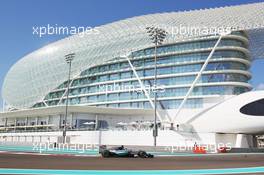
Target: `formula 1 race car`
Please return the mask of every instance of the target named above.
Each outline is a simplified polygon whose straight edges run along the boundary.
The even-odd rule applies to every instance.
[[[130,150],[126,148],[125,149],[123,145],[119,147],[117,147],[107,148],[106,145],[103,145],[99,147],[99,152],[102,156],[102,157],[106,158],[111,157],[129,157],[134,158],[132,157],[148,158],[152,158],[155,156],[151,154],[150,154],[145,151],[141,150],[136,151]]]

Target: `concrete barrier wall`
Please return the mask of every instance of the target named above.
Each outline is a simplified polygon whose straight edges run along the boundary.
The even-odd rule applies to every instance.
[[[157,146],[188,146],[192,147],[194,144],[209,145],[215,145],[220,143],[225,144],[229,144],[229,146],[239,148],[245,148],[252,147],[250,135],[232,134],[201,133],[179,132],[170,130],[160,130],[158,133],[157,142]],[[68,131],[67,135],[69,138],[71,144],[86,144],[123,145],[146,146],[153,146],[154,141],[152,134],[152,130],[141,131],[123,130],[109,130],[105,131]],[[57,142],[62,139],[62,132],[29,132],[27,133],[0,133],[0,142],[28,144],[36,142],[46,143],[48,142],[52,143]]]
[[[70,137],[70,143],[75,144],[95,144],[118,145],[134,145],[153,146],[153,138],[151,130],[145,131],[123,131],[109,130],[107,131],[68,131],[66,135]],[[168,130],[160,130],[158,134],[157,141],[157,146],[165,146],[194,145],[195,143],[208,144],[215,144],[215,133],[199,133],[201,134],[194,133],[189,133],[179,132]],[[58,142],[58,138],[62,136],[62,132],[34,132],[30,133],[0,133],[0,142],[22,142],[30,143],[37,142]]]

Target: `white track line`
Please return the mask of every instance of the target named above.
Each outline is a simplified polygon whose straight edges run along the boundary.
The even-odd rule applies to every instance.
[[[17,155],[37,155],[41,156],[41,155],[56,156],[71,156],[76,157],[74,156],[79,157],[99,157],[99,155],[83,155],[67,154],[54,154],[50,153],[52,154],[46,153],[38,153],[22,152],[12,152],[4,151],[0,151],[0,153],[16,154]]]

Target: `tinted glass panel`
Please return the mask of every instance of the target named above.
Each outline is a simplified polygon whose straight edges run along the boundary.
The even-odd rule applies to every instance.
[[[264,116],[264,99],[263,99],[256,101],[248,104],[244,106],[240,109],[240,112],[247,115],[262,116]]]

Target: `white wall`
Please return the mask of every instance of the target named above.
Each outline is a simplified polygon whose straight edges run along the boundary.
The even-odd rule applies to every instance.
[[[118,145],[124,145],[153,146],[153,141],[152,130],[144,131],[124,131],[111,130],[107,131],[68,131],[67,134],[70,138],[70,143],[75,144],[95,144]],[[168,130],[160,130],[158,134],[157,143],[158,146],[192,146],[196,143],[201,144],[213,145],[220,142],[226,143],[230,143],[233,147],[236,146],[236,135],[228,135],[224,134],[220,135],[220,136],[214,133],[195,133],[179,132]],[[28,143],[37,142],[57,142],[58,138],[62,136],[62,132],[37,132],[33,133],[0,133],[0,142],[24,142]],[[246,146],[245,144],[240,146]]]
[[[196,133],[180,132],[168,130],[159,130],[157,140],[157,146],[186,146],[191,147],[195,145],[193,144],[210,145],[227,144],[233,147],[241,148],[245,148],[252,147],[253,142],[250,135],[236,134],[227,134],[205,133]],[[94,144],[117,145],[124,145],[147,146],[153,146],[153,141],[152,130],[142,131],[133,131],[129,130],[127,131],[109,130],[107,131],[68,131],[66,135],[70,137],[70,143],[75,144]],[[11,142],[26,143],[30,144],[34,142],[58,142],[58,138],[62,136],[62,132],[33,132],[29,133],[0,133],[0,142],[5,143]]]

